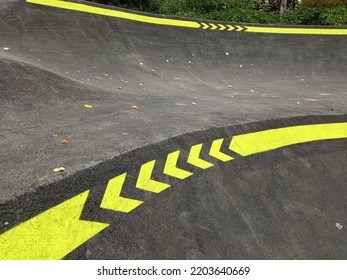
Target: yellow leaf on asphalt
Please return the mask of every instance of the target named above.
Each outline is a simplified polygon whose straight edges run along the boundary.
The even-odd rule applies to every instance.
[[[84,106],[86,109],[90,109],[94,107],[90,104],[84,104]]]
[[[68,144],[68,140],[66,139],[65,139],[61,141],[60,144]]]
[[[65,171],[65,168],[63,167],[56,167],[58,168],[54,168],[53,171],[55,173],[61,173]]]
[[[140,108],[138,106],[134,105],[132,107],[133,110],[138,110]]]

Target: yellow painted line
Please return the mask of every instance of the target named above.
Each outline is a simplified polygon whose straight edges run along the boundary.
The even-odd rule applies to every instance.
[[[213,141],[210,150],[209,155],[221,161],[226,162],[233,160],[233,157],[230,156],[226,154],[221,152],[220,150],[224,141],[223,137],[222,139],[218,139]]]
[[[204,160],[200,158],[200,154],[202,149],[203,144],[200,144],[192,146],[189,154],[187,162],[192,165],[193,165],[202,169],[207,169],[213,166],[213,164]]]
[[[69,253],[103,230],[109,226],[109,224],[101,223],[97,222],[83,221],[79,219],[83,208],[90,191],[86,191],[46,211],[31,219],[0,235],[0,260],[55,260],[63,258]]]
[[[190,172],[179,168],[178,169],[177,164],[179,157],[180,152],[178,149],[178,151],[168,154],[166,162],[164,169],[164,174],[171,176],[182,180],[187,178],[194,174]]]
[[[126,178],[126,173],[109,180],[103,199],[100,206],[101,208],[116,211],[127,213],[131,212],[131,211],[140,206],[144,202],[138,200],[121,197],[121,191]]]
[[[170,19],[153,16],[148,16],[136,14],[135,13],[119,11],[110,9],[97,7],[84,4],[58,0],[25,0],[29,3],[76,11],[105,16],[131,20],[139,22],[152,24],[172,26],[191,28],[199,28],[206,29],[223,31],[225,29],[223,24],[217,24],[221,27],[219,30],[217,25],[213,23],[210,23],[210,27],[207,23],[200,23],[190,20],[182,20]],[[243,32],[260,33],[287,34],[300,34],[323,35],[347,35],[347,29],[326,28],[320,29],[321,28],[281,27],[272,27],[250,26],[243,26],[247,28],[247,30]],[[229,27],[228,31],[232,31],[234,28],[229,25],[226,25]],[[237,28],[242,28],[241,26],[237,26]]]
[[[251,133],[242,135],[234,136],[232,140],[229,149],[243,156],[246,156],[272,150],[291,145],[315,141],[347,138],[347,123],[330,123],[332,124],[327,124],[305,125],[274,129]]]
[[[170,185],[165,183],[159,182],[151,179],[152,174],[155,164],[156,160],[152,161],[142,165],[140,170],[139,172],[138,179],[136,184],[136,188],[142,189],[148,191],[156,193],[159,193],[170,187]]]
[[[269,27],[249,26],[243,26],[247,28],[248,29],[244,32],[259,33],[284,34],[290,34],[317,35],[347,35],[347,29],[327,28],[310,28],[292,27],[294,28],[288,27]]]
[[[77,3],[65,1],[53,0],[26,0],[26,2],[36,4],[58,8],[82,12],[99,15],[118,18],[136,21],[139,22],[155,24],[160,25],[174,26],[190,28],[199,28],[202,26],[197,22],[186,20],[181,20],[169,19],[152,16],[139,15],[134,13],[120,11],[97,7],[84,4]]]

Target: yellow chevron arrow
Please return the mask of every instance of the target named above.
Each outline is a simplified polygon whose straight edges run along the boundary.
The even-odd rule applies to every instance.
[[[234,26],[236,27],[235,31],[242,31],[243,28],[241,26],[237,25]]]
[[[123,185],[126,178],[126,173],[125,173],[110,180],[109,180],[103,199],[100,206],[101,208],[116,211],[127,213],[131,212],[133,210],[142,204],[144,202],[138,200],[126,198],[120,196]]]
[[[200,158],[200,154],[202,149],[203,144],[200,144],[192,146],[189,154],[187,162],[192,165],[196,166],[202,169],[207,169],[213,166],[213,164],[204,160]]]
[[[234,158],[220,151],[221,148],[224,140],[222,137],[222,139],[218,139],[213,141],[210,150],[209,155],[221,161],[226,162],[233,160]]]
[[[219,28],[220,26],[219,30],[222,31],[226,29],[227,27],[226,26],[222,24],[218,24]]]
[[[187,171],[179,168],[177,166],[176,167],[180,152],[178,149],[178,151],[168,154],[166,162],[164,169],[164,174],[180,179],[185,179],[194,174],[192,173]]]
[[[139,173],[137,182],[136,184],[136,188],[142,189],[148,191],[156,193],[159,193],[166,189],[170,187],[170,186],[171,185],[160,182],[151,179],[152,174],[155,164],[156,160],[152,161],[142,165]]]
[[[347,138],[347,122],[345,123],[337,123],[325,124],[307,125],[297,126],[261,131],[242,135],[234,136],[230,144],[229,149],[243,156],[245,156],[268,151],[291,145],[315,141],[334,139]]]
[[[202,23],[204,22],[200,23],[203,25],[202,29],[208,29],[210,26],[206,23]]]
[[[227,31],[232,31],[236,28],[235,27],[231,25],[226,25],[229,27]]]
[[[212,23],[210,23],[211,29],[211,30],[215,30],[219,27],[218,26]]]
[[[86,191],[50,209],[27,221],[0,235],[0,259],[5,260],[55,260],[63,258],[69,253],[103,230],[109,226],[109,224],[87,221],[83,221],[79,219],[83,208],[90,191]]]

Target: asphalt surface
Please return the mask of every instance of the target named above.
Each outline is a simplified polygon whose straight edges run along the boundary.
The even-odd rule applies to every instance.
[[[0,0],[0,145],[1,165],[0,188],[0,233],[4,233],[48,209],[86,190],[91,190],[81,218],[111,224],[107,229],[67,255],[67,259],[346,259],[347,195],[347,139],[321,141],[302,144],[244,158],[222,148],[236,160],[226,163],[215,162],[215,167],[203,172],[180,163],[195,174],[186,180],[168,179],[161,173],[168,153],[179,149],[185,156],[192,145],[255,131],[299,125],[347,121],[347,36],[321,35],[293,35],[219,31],[156,25],[33,4],[15,0]],[[144,205],[128,214],[105,210],[99,208],[108,180],[124,172],[129,172],[122,194],[147,200]],[[172,187],[154,198],[149,192],[131,190],[141,165],[156,158],[160,168],[153,173],[159,180],[169,182]],[[57,174],[52,172],[55,167],[64,167],[67,171]],[[345,226],[342,230],[336,228],[336,222]],[[84,104],[92,104],[92,109],[85,109]],[[60,144],[66,138],[69,144]]]

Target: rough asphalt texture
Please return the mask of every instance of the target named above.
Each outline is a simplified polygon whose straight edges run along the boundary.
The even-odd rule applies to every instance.
[[[336,230],[335,222],[347,224],[347,171],[347,146],[345,140],[306,144],[232,162],[180,183],[173,180],[171,189],[130,215],[120,215],[92,208],[100,200],[107,180],[126,170],[137,170],[141,164],[153,159],[164,159],[165,151],[188,150],[189,145],[213,138],[290,125],[342,121],[347,120],[347,36],[253,34],[236,32],[217,32],[153,25],[29,4],[18,0],[0,0],[0,145],[1,165],[0,188],[0,233],[87,188],[91,188],[93,196],[83,214],[83,218],[113,222],[111,227],[70,254],[66,258],[95,259],[228,259],[347,258],[345,232]],[[67,171],[62,174],[54,174],[51,169],[63,165]],[[85,109],[83,104],[93,104],[93,109]],[[68,145],[59,144],[66,137]],[[135,104],[140,110],[131,109]]]

